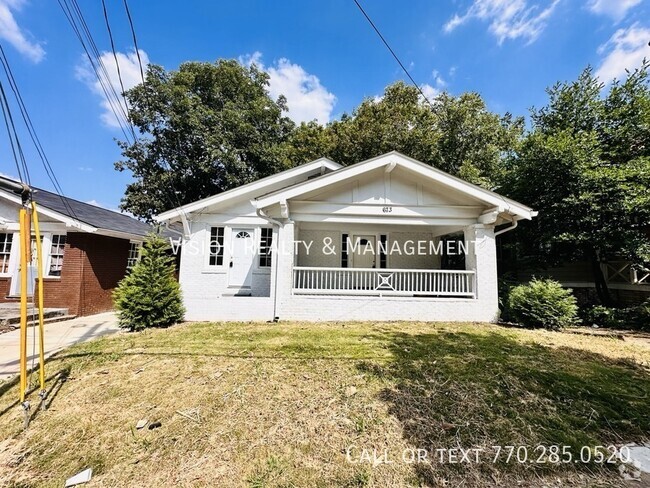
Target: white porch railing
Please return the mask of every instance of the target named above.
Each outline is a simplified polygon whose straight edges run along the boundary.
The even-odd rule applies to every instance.
[[[350,268],[307,267],[293,267],[293,294],[349,295],[402,296],[436,296],[475,297],[475,271],[457,270],[399,269]]]

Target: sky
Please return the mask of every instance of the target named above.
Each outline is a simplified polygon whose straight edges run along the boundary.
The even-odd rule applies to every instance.
[[[625,70],[639,66],[644,56],[650,58],[650,0],[413,0],[407,1],[361,0],[363,6],[428,97],[445,90],[456,96],[469,90],[480,93],[492,111],[527,116],[530,108],[543,106],[547,100],[545,89],[558,81],[572,81],[590,64],[604,83],[625,76]],[[220,58],[238,58],[242,63],[255,62],[270,73],[269,93],[274,97],[284,93],[288,101],[288,116],[297,122],[317,119],[322,124],[353,110],[364,98],[380,96],[387,85],[407,77],[351,0],[330,0],[315,2],[300,0],[190,0],[183,2],[171,0],[129,1],[142,61],[158,64],[172,71],[185,61],[214,61]],[[115,140],[122,135],[83,54],[83,49],[55,0],[0,0],[0,38],[41,142],[66,195],[115,210],[132,176],[115,171],[113,164],[121,155]],[[140,81],[139,67],[122,0],[106,0],[120,68],[126,89]],[[80,5],[115,86],[119,86],[100,0],[79,0]],[[53,189],[34,150],[30,147],[27,132],[21,131],[21,140],[26,152],[33,185]],[[0,137],[0,173],[15,176],[16,172],[5,132]]]

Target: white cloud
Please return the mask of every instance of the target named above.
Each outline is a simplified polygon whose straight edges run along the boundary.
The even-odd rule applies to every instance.
[[[307,73],[300,65],[292,63],[287,58],[282,58],[272,65],[265,67],[262,61],[262,55],[259,51],[239,58],[240,62],[245,65],[256,64],[260,69],[264,69],[269,75],[269,94],[274,99],[281,95],[286,96],[288,108],[288,116],[296,123],[316,120],[320,123],[325,123],[329,121],[337,98],[323,86],[317,76]]]
[[[428,84],[424,84],[420,86],[420,88],[422,92],[429,101],[433,103],[434,99],[441,93],[441,90],[432,86]]]
[[[616,21],[622,20],[630,9],[641,3],[642,0],[589,0],[587,7],[593,13],[602,15],[606,15],[612,18]]]
[[[442,77],[438,70],[433,70],[432,72],[432,76],[435,82],[436,86],[440,88],[444,88],[447,84],[447,83]]]
[[[0,0],[0,37],[10,43],[19,52],[35,63],[42,61],[45,56],[45,51],[40,43],[30,39],[29,33],[20,28],[15,19],[14,12],[20,10],[24,4],[26,0]]]
[[[598,48],[598,53],[604,56],[601,64],[595,74],[604,82],[609,82],[616,78],[621,78],[625,76],[627,70],[632,70],[640,66],[645,56],[650,59],[650,48],[647,43],[650,39],[650,28],[641,27],[636,23],[629,27],[617,30],[607,42]]]
[[[101,116],[102,121],[107,125],[111,127],[120,127],[119,123],[105,94],[87,58],[85,56],[82,61],[76,68],[76,72],[77,78],[86,83],[92,91],[102,98],[101,105],[103,109]],[[133,87],[142,82],[139,63],[135,49],[127,53],[117,52],[116,54],[119,65],[122,81],[124,85],[124,89],[128,90]],[[121,95],[122,90],[118,75],[117,66],[112,52],[103,52],[100,57],[105,67],[111,84],[118,95]],[[142,61],[143,69],[146,73],[146,68],[149,63],[149,59],[146,51],[140,50],[140,57]],[[126,112],[126,102],[123,97],[119,96],[120,101]],[[119,111],[119,107],[115,106],[116,111]],[[114,100],[113,105],[117,105]]]
[[[474,0],[468,10],[462,15],[455,14],[445,25],[443,29],[447,33],[451,32],[468,21],[474,19],[478,19],[485,22],[489,22],[489,30],[497,39],[499,46],[507,39],[514,40],[518,38],[527,39],[528,44],[534,42],[544,29],[548,19],[552,14],[560,0],[551,0],[543,10],[539,5],[529,6],[528,0]]]

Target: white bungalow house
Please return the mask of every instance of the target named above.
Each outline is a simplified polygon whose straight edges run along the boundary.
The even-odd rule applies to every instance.
[[[184,228],[179,277],[189,320],[414,320],[437,321],[495,321],[498,317],[498,300],[495,237],[516,227],[518,220],[532,218],[537,214],[530,208],[396,152],[390,153],[345,167],[323,158],[158,215],[155,219],[165,224],[182,223]]]

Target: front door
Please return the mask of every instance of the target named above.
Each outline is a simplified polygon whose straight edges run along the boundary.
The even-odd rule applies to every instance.
[[[253,265],[255,256],[253,231],[248,229],[232,229],[231,256],[229,274],[229,286],[238,287],[251,287]]]
[[[353,268],[376,268],[376,255],[377,251],[376,242],[376,237],[373,235],[355,235],[353,240],[352,265]]]

